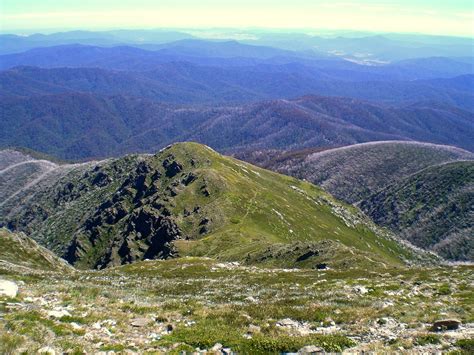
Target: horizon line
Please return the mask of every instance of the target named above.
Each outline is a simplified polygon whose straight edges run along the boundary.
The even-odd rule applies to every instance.
[[[201,31],[206,30],[211,31],[226,30],[249,31],[260,31],[290,33],[297,33],[315,36],[319,34],[314,33],[312,34],[307,32],[327,32],[320,35],[347,33],[373,35],[404,35],[436,37],[461,38],[466,39],[474,39],[474,35],[460,34],[442,34],[421,32],[387,31],[374,31],[358,29],[336,29],[309,27],[274,27],[252,26],[226,27],[213,26],[173,27],[164,26],[162,27],[158,26],[156,27],[108,27],[86,28],[81,27],[71,28],[52,27],[48,28],[24,29],[8,29],[0,28],[0,35],[14,35],[27,37],[36,34],[49,35],[58,33],[79,32],[99,32],[122,31],[163,31],[168,30],[184,32],[190,34],[188,31]]]

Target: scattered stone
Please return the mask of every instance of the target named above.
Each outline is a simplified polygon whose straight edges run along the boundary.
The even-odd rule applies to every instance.
[[[39,354],[44,354],[55,355],[56,353],[56,352],[53,348],[46,346],[47,347],[40,348],[38,351]]]
[[[4,280],[0,280],[0,296],[4,296],[12,298],[16,297],[18,293],[18,288],[17,284],[11,281]]]
[[[157,340],[161,339],[161,335],[156,333],[153,333],[149,334],[148,338],[153,340]]]
[[[110,326],[112,326],[112,327],[116,325],[116,321],[111,319],[107,319],[107,320],[102,321],[102,324]]]
[[[251,324],[250,324],[248,328],[248,333],[253,334],[261,332],[261,327]]]
[[[82,330],[82,325],[81,327],[78,323],[72,322],[70,324],[73,329],[73,330],[77,331]]]
[[[304,347],[298,350],[298,354],[315,354],[324,352],[324,349],[321,348],[313,345],[307,345],[309,346],[304,346]]]
[[[377,320],[377,324],[380,325],[381,325],[387,328],[395,328],[399,326],[399,323],[394,318],[388,317],[382,317]]]
[[[51,310],[47,312],[48,316],[54,318],[59,318],[57,319],[67,316],[71,316],[71,315],[67,310],[63,309],[58,309],[60,310]]]
[[[370,291],[365,287],[360,285],[353,287],[353,290],[357,293],[361,294],[362,295],[366,294]]]
[[[259,301],[255,298],[251,296],[249,296],[245,298],[246,301],[254,303],[258,302]]]
[[[439,320],[434,322],[432,327],[431,330],[434,331],[453,330],[454,330],[458,329],[461,323],[459,320],[455,319],[442,319],[444,320]]]
[[[381,305],[381,308],[386,308],[394,306],[394,302],[389,300],[387,300],[383,301],[380,305]]]
[[[290,328],[297,328],[301,325],[298,322],[288,318],[281,320],[276,323],[276,326]]]
[[[217,343],[209,350],[214,351],[220,351],[223,347],[223,345],[219,343]]]
[[[134,327],[144,327],[148,325],[151,322],[150,319],[146,318],[136,318],[131,321],[131,325]]]
[[[245,313],[244,312],[241,316],[247,320],[251,321],[253,318],[249,315]]]
[[[318,270],[324,270],[328,269],[328,265],[325,263],[319,263],[314,267]]]

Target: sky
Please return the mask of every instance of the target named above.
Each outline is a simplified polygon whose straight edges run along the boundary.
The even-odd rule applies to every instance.
[[[0,28],[1,32],[28,33],[45,30],[62,30],[85,29],[90,30],[127,28],[209,28],[213,27],[303,29],[353,30],[359,31],[417,33],[465,36],[474,37],[474,0],[468,0],[324,0],[78,0],[0,0]]]

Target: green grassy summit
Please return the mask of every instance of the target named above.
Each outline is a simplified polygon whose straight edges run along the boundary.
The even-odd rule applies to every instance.
[[[13,229],[23,230],[77,266],[87,268],[99,268],[130,263],[138,260],[182,256],[207,256],[229,261],[310,267],[326,262],[332,267],[347,267],[355,265],[402,265],[405,261],[416,259],[418,255],[378,229],[354,207],[342,203],[312,184],[265,170],[219,154],[207,147],[196,143],[179,143],[168,147],[154,155],[137,155],[76,166],[50,185],[45,184],[34,187],[28,197],[18,201],[22,208],[3,211],[4,224]]]

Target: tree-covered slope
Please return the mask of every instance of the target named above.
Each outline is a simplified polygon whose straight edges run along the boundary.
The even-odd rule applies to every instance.
[[[268,169],[309,181],[322,187],[336,197],[350,203],[355,203],[364,199],[395,182],[430,166],[460,160],[474,160],[474,153],[469,152],[455,147],[416,142],[400,141],[381,141],[358,144],[332,149],[312,149],[285,152],[277,151],[257,151],[237,154],[243,159]]]
[[[393,184],[380,192],[368,198],[359,205],[376,223],[389,227],[403,237],[419,247],[432,250],[449,259],[474,261],[474,162],[469,160],[464,162],[454,162],[430,167]]]
[[[27,97],[0,96],[0,147],[20,146],[36,150],[64,159],[80,159],[103,158],[131,153],[152,152],[176,141],[197,141],[223,152],[234,152],[245,149],[294,149],[348,145],[362,142],[386,140],[416,140],[453,145],[474,151],[474,113],[443,105],[436,106],[423,104],[406,107],[393,107],[346,98],[307,96],[292,100],[275,100],[226,107],[178,106],[167,105],[147,99],[121,95],[107,96],[85,93],[66,93],[54,95],[43,95]]]
[[[318,263],[328,263],[334,267],[348,267],[354,265],[399,265],[408,260],[414,261],[419,255],[378,229],[354,207],[341,203],[314,185],[258,168],[231,158],[222,156],[207,147],[194,143],[180,143],[169,147],[154,155],[133,155],[122,158],[72,166],[57,179],[38,183],[12,199],[0,209],[2,224],[13,230],[25,231],[35,239],[78,267],[100,268],[147,259],[190,255],[216,257],[220,259],[293,266],[314,266]]]

